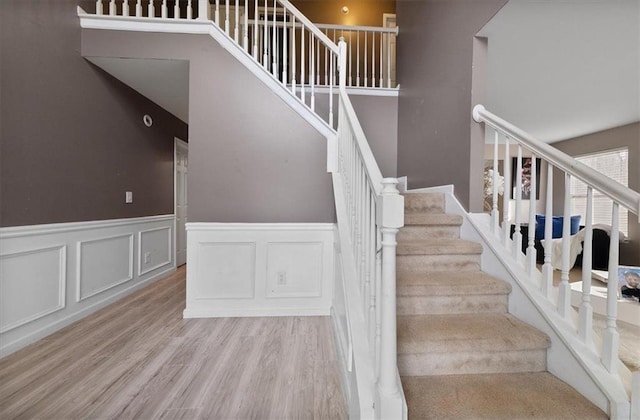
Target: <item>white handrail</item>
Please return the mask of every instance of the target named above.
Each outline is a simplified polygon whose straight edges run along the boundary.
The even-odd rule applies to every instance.
[[[339,52],[338,46],[334,43],[313,23],[304,15],[292,4],[287,0],[277,0],[281,4],[291,13],[310,31],[332,51],[337,55]]]
[[[640,216],[640,194],[614,181],[557,149],[545,143],[538,140],[531,135],[510,123],[487,110],[481,105],[476,105],[473,110],[473,117],[476,122],[483,122],[513,139],[518,140],[538,156],[546,160],[565,172],[579,179],[623,206],[633,213]]]

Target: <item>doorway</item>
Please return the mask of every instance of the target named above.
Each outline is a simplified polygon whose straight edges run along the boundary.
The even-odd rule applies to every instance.
[[[176,266],[180,266],[186,263],[187,248],[186,233],[187,211],[187,186],[188,164],[188,143],[175,137],[174,146],[174,213],[176,218],[175,235],[175,246],[176,250],[175,254]]]

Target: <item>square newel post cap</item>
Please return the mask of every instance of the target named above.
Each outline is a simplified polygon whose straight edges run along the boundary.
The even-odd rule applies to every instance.
[[[400,228],[404,226],[404,197],[399,192],[396,186],[399,181],[395,178],[383,178],[382,182],[383,188],[378,198],[376,205],[376,222],[380,227],[393,228]]]

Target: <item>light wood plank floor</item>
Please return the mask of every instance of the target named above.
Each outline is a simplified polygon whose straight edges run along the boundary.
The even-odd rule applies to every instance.
[[[338,419],[347,417],[329,317],[313,317],[182,319],[185,299],[185,266],[174,274],[20,351],[0,360],[0,419],[290,419]]]

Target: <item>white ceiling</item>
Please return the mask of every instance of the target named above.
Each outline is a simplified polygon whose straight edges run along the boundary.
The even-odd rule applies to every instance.
[[[511,0],[478,34],[488,38],[487,89],[486,108],[544,141],[550,143],[635,122],[640,121],[640,0]]]
[[[149,59],[86,57],[87,59],[149,99],[165,109],[186,123],[188,123],[189,81],[189,61],[177,60]]]

